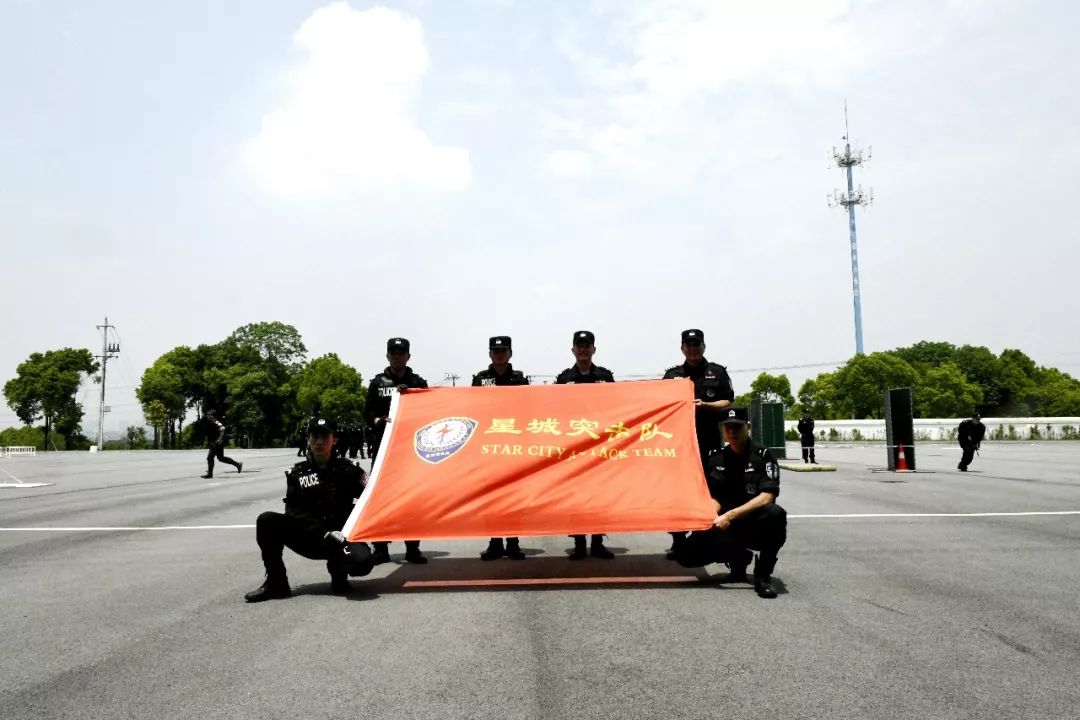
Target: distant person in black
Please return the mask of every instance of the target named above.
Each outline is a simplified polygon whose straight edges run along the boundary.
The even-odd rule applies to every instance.
[[[351,591],[348,574],[363,575],[371,570],[370,552],[363,543],[348,544],[341,531],[366,484],[364,471],[353,463],[334,455],[335,429],[334,421],[321,417],[313,417],[308,426],[309,457],[285,473],[287,484],[284,513],[264,512],[257,517],[256,534],[266,572],[265,582],[257,589],[244,596],[249,603],[289,597],[291,592],[282,555],[285,546],[305,558],[326,560],[333,593],[343,594]],[[367,564],[363,570],[357,570],[356,562],[365,560]]]
[[[572,353],[575,358],[575,365],[562,371],[556,378],[555,384],[604,383],[615,381],[610,370],[593,364],[592,359],[595,352],[595,335],[590,331],[582,330],[574,333],[572,340]],[[593,557],[604,559],[614,559],[614,554],[603,545],[603,534],[592,534],[591,539],[591,548],[589,552]],[[569,556],[571,560],[581,560],[587,556],[586,535],[574,535],[575,546]]]
[[[814,447],[815,443],[814,427],[815,423],[809,412],[805,412],[803,416],[799,421],[797,427],[799,433],[804,463],[816,464],[815,453]]]
[[[393,397],[402,390],[428,387],[427,381],[412,371],[408,364],[411,357],[409,340],[400,336],[388,339],[386,357],[389,364],[383,371],[374,377],[368,387],[365,414],[371,437],[371,460],[374,467],[389,420],[390,408]],[[428,559],[419,551],[419,540],[405,541],[406,550],[405,561],[416,564],[426,564]],[[373,542],[373,558],[376,565],[389,562],[388,542]]]
[[[472,386],[520,386],[529,384],[527,377],[520,371],[514,370],[510,362],[512,355],[512,339],[508,336],[497,336],[489,338],[489,356],[491,363],[488,368],[474,375],[472,379]],[[508,537],[504,545],[504,538],[491,538],[487,549],[480,554],[481,559],[487,561],[494,560],[504,556],[517,560],[524,560],[526,556],[522,551],[517,537]]]
[[[722,451],[710,456],[707,480],[710,494],[716,502],[717,516],[710,531],[693,533],[683,544],[677,559],[686,567],[698,567],[714,562],[726,562],[731,570],[722,582],[747,582],[746,571],[752,557],[751,549],[759,551],[754,568],[754,584],[758,595],[764,598],[775,598],[777,594],[770,579],[780,550],[786,541],[786,511],[775,502],[779,494],[779,467],[769,450],[754,443],[749,436],[748,414],[746,408],[728,408],[723,419],[723,435],[727,444]]]
[[[980,447],[985,434],[986,428],[981,421],[980,413],[975,413],[972,417],[961,422],[958,427],[958,440],[963,452],[958,468],[961,472],[966,472],[974,457],[975,453]]]
[[[686,329],[681,334],[681,350],[685,359],[684,364],[669,368],[664,374],[662,379],[690,378],[694,384],[695,426],[703,472],[707,466],[705,461],[709,455],[720,450],[723,444],[719,425],[720,411],[730,407],[735,397],[731,381],[725,367],[708,361],[704,358],[705,345],[703,332],[699,329]],[[685,538],[686,532],[672,532],[673,544],[668,553],[668,559],[675,559],[678,544]]]
[[[208,435],[208,453],[207,457],[208,469],[206,474],[200,477],[207,479],[213,478],[215,458],[222,462],[236,467],[238,473],[242,471],[242,462],[235,461],[224,455],[224,447],[226,439],[226,428],[218,419],[214,410],[209,410],[203,415],[209,426]]]
[[[296,432],[297,457],[302,457],[306,455],[307,448],[306,423],[301,422],[299,425]]]

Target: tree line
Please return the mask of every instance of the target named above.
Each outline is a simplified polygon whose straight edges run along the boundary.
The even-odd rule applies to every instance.
[[[360,372],[331,353],[310,360],[297,328],[277,321],[243,325],[218,343],[176,347],[161,355],[143,374],[136,394],[153,437],[137,427],[129,427],[122,447],[184,448],[200,446],[206,441],[203,423],[184,425],[185,418],[213,409],[224,417],[236,443],[255,448],[290,444],[303,420],[318,411],[346,423],[361,424],[366,391]],[[882,418],[884,389],[912,386],[916,417],[963,417],[978,412],[987,417],[1080,416],[1080,381],[1055,368],[1039,366],[1020,350],[1008,349],[996,355],[986,347],[925,341],[904,348],[855,356],[838,369],[806,380],[794,397],[788,376],[761,373],[735,403],[747,404],[756,397],[785,403],[790,419],[807,412],[817,419]],[[26,427],[0,431],[0,445],[35,445],[42,448],[85,449],[90,443],[82,434],[83,406],[76,400],[79,387],[87,377],[97,382],[99,365],[89,350],[68,348],[32,354],[4,386],[6,401]]]
[[[914,416],[918,418],[952,418],[969,416],[976,412],[988,417],[1055,417],[1080,415],[1080,381],[1055,368],[1039,366],[1021,350],[1007,349],[997,355],[984,346],[956,345],[946,342],[922,341],[907,347],[855,356],[835,371],[822,373],[803,382],[795,399],[787,376],[762,373],[752,384],[750,392],[737,398],[737,402],[748,402],[755,397],[784,402],[791,418],[807,413],[817,419],[856,419],[881,418],[884,414],[883,391],[890,388],[913,387]]]

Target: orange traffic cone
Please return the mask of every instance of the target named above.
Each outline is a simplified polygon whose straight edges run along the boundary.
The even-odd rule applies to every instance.
[[[896,471],[901,472],[908,472],[910,471],[907,465],[904,447],[901,443],[899,446]]]

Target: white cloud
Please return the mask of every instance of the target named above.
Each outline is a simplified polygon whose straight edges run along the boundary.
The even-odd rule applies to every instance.
[[[570,150],[557,150],[547,155],[545,161],[548,171],[558,176],[576,178],[585,177],[591,174],[593,165],[592,158],[588,153]]]
[[[358,12],[342,1],[319,8],[301,24],[292,41],[307,57],[287,77],[288,94],[281,105],[263,118],[261,132],[244,147],[244,158],[251,173],[268,192],[280,197],[295,199],[348,195],[398,188],[450,192],[463,190],[471,182],[471,166],[467,149],[437,145],[416,126],[410,109],[430,61],[419,20],[381,6]]]

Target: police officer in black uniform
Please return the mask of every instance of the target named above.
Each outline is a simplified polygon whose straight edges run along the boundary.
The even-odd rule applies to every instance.
[[[224,448],[226,440],[226,428],[217,417],[213,409],[205,411],[204,418],[209,426],[208,438],[207,473],[201,477],[208,480],[213,477],[215,458],[222,462],[236,467],[238,473],[242,471],[242,462],[236,461],[224,455]]]
[[[289,597],[291,593],[282,556],[284,546],[306,558],[326,560],[331,579],[331,588],[334,593],[347,593],[351,588],[348,577],[351,571],[351,553],[363,554],[370,564],[370,551],[361,544],[349,545],[341,531],[366,483],[365,473],[358,466],[334,455],[335,426],[332,420],[322,417],[313,417],[308,426],[309,458],[295,465],[286,474],[287,485],[284,513],[264,512],[257,519],[256,536],[266,571],[266,581],[257,589],[244,595],[248,603]]]
[[[591,331],[581,330],[574,333],[572,340],[572,353],[575,358],[575,365],[562,371],[556,378],[555,384],[602,383],[615,381],[612,372],[606,368],[593,364],[592,359],[595,352],[595,336]],[[603,559],[614,559],[614,554],[603,546],[603,534],[592,534],[590,555]],[[569,556],[572,561],[586,558],[586,535],[574,535],[575,547]]]
[[[379,452],[389,418],[390,407],[393,396],[403,389],[427,388],[429,383],[407,365],[411,357],[409,340],[401,336],[388,339],[386,357],[389,364],[384,370],[373,378],[368,388],[366,401],[365,414],[371,437],[371,458],[373,467]],[[420,564],[427,563],[427,558],[419,551],[419,540],[405,541],[406,551],[405,558],[409,563]],[[373,542],[375,565],[389,562],[388,542]]]
[[[510,362],[512,355],[512,339],[508,336],[494,336],[489,339],[489,356],[491,363],[488,368],[475,374],[472,379],[472,386],[517,386],[530,384],[527,378],[521,371],[514,370]],[[526,556],[522,551],[517,537],[506,538],[505,547],[503,538],[491,538],[487,549],[480,554],[481,559],[487,561],[494,560],[504,556],[517,560],[524,560]]]
[[[958,441],[964,453],[958,466],[958,470],[965,472],[974,458],[975,453],[979,448],[985,436],[986,427],[981,421],[980,413],[975,413],[972,417],[961,422],[958,427]]]
[[[728,582],[747,582],[746,571],[752,557],[750,550],[758,550],[758,556],[754,568],[754,585],[758,595],[764,598],[775,598],[777,593],[772,585],[771,576],[776,564],[779,551],[786,541],[786,511],[775,502],[779,494],[779,467],[768,448],[757,445],[749,436],[747,408],[733,407],[725,411],[722,423],[726,445],[723,450],[710,456],[707,480],[710,494],[716,502],[718,514],[710,531],[693,533],[683,544],[677,559],[686,567],[698,567],[713,562],[727,562],[731,572],[721,581]]]
[[[706,457],[722,448],[722,437],[719,427],[720,411],[730,407],[735,396],[730,378],[725,367],[705,359],[704,333],[699,329],[686,329],[681,334],[681,350],[686,360],[683,364],[669,368],[664,374],[663,379],[690,378],[694,384],[695,426],[703,471],[706,467]],[[672,532],[673,544],[668,554],[668,559],[675,559],[679,543],[685,538],[686,532]]]
[[[797,427],[799,433],[802,452],[803,463],[816,464],[815,451],[814,447],[815,443],[814,427],[816,423],[807,410],[798,422]]]

